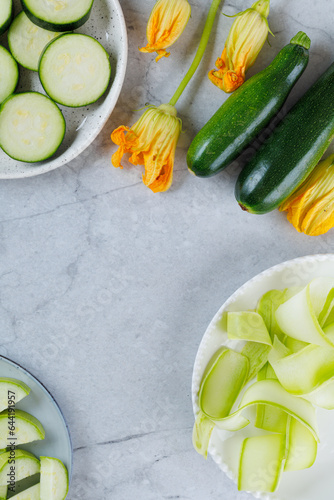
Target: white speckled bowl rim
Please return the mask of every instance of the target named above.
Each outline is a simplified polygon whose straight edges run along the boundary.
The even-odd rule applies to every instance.
[[[278,264],[260,273],[248,281],[232,294],[221,307],[211,321],[201,341],[194,363],[192,382],[192,401],[195,418],[199,410],[198,403],[198,392],[204,370],[210,358],[221,345],[239,347],[234,341],[230,341],[222,326],[217,326],[223,317],[223,313],[230,310],[241,310],[240,305],[245,295],[251,293],[252,299],[243,304],[243,309],[253,308],[262,294],[274,288],[285,288],[289,286],[298,286],[305,285],[314,278],[320,276],[334,276],[334,254],[320,254],[316,255],[301,257]],[[224,473],[237,484],[237,479],[230,467],[223,459],[217,448],[223,444],[219,434],[224,432],[215,430],[211,438],[208,452]],[[253,497],[263,500],[290,500],[289,496],[280,496],[280,487],[275,494],[266,494],[259,492],[251,493]],[[325,443],[323,447],[328,449],[329,456],[334,457],[334,445]],[[332,497],[333,488],[331,492],[327,491],[324,496],[317,496],[317,500],[326,500]],[[308,500],[303,492],[299,498],[294,494],[291,500]],[[330,412],[318,409],[318,418],[324,414],[328,416]],[[311,472],[312,468],[305,471],[298,471],[298,474]]]
[[[95,0],[91,18],[98,17],[96,11],[108,7],[118,20],[113,34],[119,42],[113,47],[116,53],[112,53],[112,57],[117,59],[114,79],[107,94],[88,108],[67,108],[59,106],[65,113],[66,122],[67,120],[66,114],[70,115],[71,112],[79,117],[83,110],[93,109],[94,115],[99,114],[94,126],[89,125],[89,130],[78,140],[76,136],[72,144],[66,149],[63,144],[63,149],[59,154],[44,162],[33,164],[19,162],[10,158],[0,150],[0,179],[12,179],[29,177],[39,175],[53,170],[61,166],[66,164],[75,158],[87,148],[97,136],[108,120],[116,104],[124,82],[127,64],[128,50],[128,43],[126,26],[122,9],[118,0]],[[88,34],[97,37],[94,33],[99,31],[99,27],[95,25],[93,29],[89,21],[75,32]],[[45,93],[39,83],[35,83],[38,78],[33,72],[29,72],[33,82],[31,90],[35,90]],[[107,49],[108,33],[106,33],[106,40],[99,40]],[[85,125],[85,118],[76,130],[77,131]],[[113,18],[107,19],[111,29]],[[20,68],[25,75],[28,70]],[[24,91],[29,90],[25,84]],[[16,4],[16,13],[18,12],[18,8]]]

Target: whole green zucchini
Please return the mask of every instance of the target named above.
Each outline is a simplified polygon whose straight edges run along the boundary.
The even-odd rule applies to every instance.
[[[266,213],[278,207],[305,179],[317,164],[328,147],[334,136],[334,62],[315,84],[304,95],[290,111],[240,174],[236,184],[236,199],[244,210],[259,214]]]
[[[187,159],[189,170],[197,176],[206,177],[216,174],[229,165],[269,122],[278,112],[295,84],[305,69],[308,63],[308,50],[310,46],[310,40],[305,33],[299,32],[279,53],[270,65],[264,70],[252,77],[231,95],[195,137],[188,150]]]

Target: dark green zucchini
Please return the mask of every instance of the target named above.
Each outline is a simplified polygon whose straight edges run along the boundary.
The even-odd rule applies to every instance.
[[[71,2],[45,2],[45,0],[21,0],[22,8],[31,21],[38,26],[49,31],[62,32],[72,31],[80,27],[89,19],[94,0],[71,0]]]
[[[334,136],[334,62],[315,84],[304,95],[290,111],[277,127],[240,174],[236,184],[236,198],[243,209],[253,213],[261,214],[274,210],[297,189],[317,164],[328,147]]]
[[[310,40],[305,33],[299,32],[279,53],[270,65],[264,70],[252,77],[231,95],[195,137],[188,150],[187,159],[188,166],[191,172],[200,177],[206,177],[216,174],[230,164],[259,133],[279,111],[294,85],[302,74],[308,64]]]

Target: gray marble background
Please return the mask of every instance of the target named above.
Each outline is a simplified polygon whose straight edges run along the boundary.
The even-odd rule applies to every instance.
[[[134,111],[149,102],[155,104],[168,101],[192,59],[210,1],[192,0],[192,17],[182,39],[173,46],[171,57],[156,64],[152,56],[138,53],[137,47],[145,44],[145,26],[154,0],[122,0],[129,36],[129,63],[124,87],[115,111],[95,142],[79,157],[66,166],[43,176],[0,183],[0,313],[1,353],[20,363],[41,379],[56,397],[70,425],[74,446],[74,476],[69,499],[161,500],[165,499],[218,500],[242,500],[251,497],[239,492],[210,459],[206,462],[193,451],[191,440],[193,421],[191,398],[192,367],[198,346],[207,325],[223,301],[244,282],[267,267],[298,256],[333,251],[334,231],[316,239],[298,234],[279,212],[258,216],[244,214],[235,202],[233,191],[239,163],[212,179],[198,179],[188,174],[184,157],[192,137],[227,97],[205,78],[221,51],[232,20],[219,15],[205,58],[177,107],[185,128],[176,155],[174,185],[168,193],[155,195],[142,184],[140,166],[114,170],[109,161],[114,149],[109,137],[112,130],[120,124],[131,125],[141,113]],[[276,36],[264,48],[250,75],[264,68],[298,30],[305,30],[312,39],[310,65],[287,102],[289,108],[332,61],[334,6],[332,0],[272,0],[270,26]],[[249,6],[251,0],[230,0],[225,2],[224,13],[232,14]]]

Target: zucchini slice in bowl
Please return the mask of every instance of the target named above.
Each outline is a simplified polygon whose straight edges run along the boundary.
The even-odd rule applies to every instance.
[[[65,106],[74,107],[79,107],[94,103],[102,96],[107,89],[111,76],[111,67],[109,55],[100,43],[94,38],[87,35],[72,33],[62,35],[48,44],[41,57],[39,65],[39,77],[45,91],[54,101]]]
[[[9,96],[0,107],[0,145],[4,152],[16,160],[28,162],[36,162],[44,160],[52,156],[56,151],[60,145],[64,137],[66,127],[64,118],[60,110],[52,100],[42,94],[35,92],[28,92]]]
[[[38,71],[39,60],[42,52],[48,43],[56,37],[60,35],[60,32],[56,32],[43,29],[31,22],[25,12],[21,11],[15,18],[12,23],[8,32],[8,42],[11,53],[17,62],[26,68],[34,71]]]
[[[4,33],[8,28],[11,22],[13,14],[13,9],[12,0],[1,0],[0,7],[0,35]]]
[[[37,0],[21,0],[22,8],[33,23],[47,30],[61,32],[71,31],[80,27],[89,19],[94,0],[71,0],[70,2],[66,2],[58,0],[53,1]]]
[[[19,77],[19,72],[17,64],[15,60],[12,56],[4,47],[0,45],[0,66],[1,70],[0,87],[0,104],[12,94],[15,90],[17,86]]]

